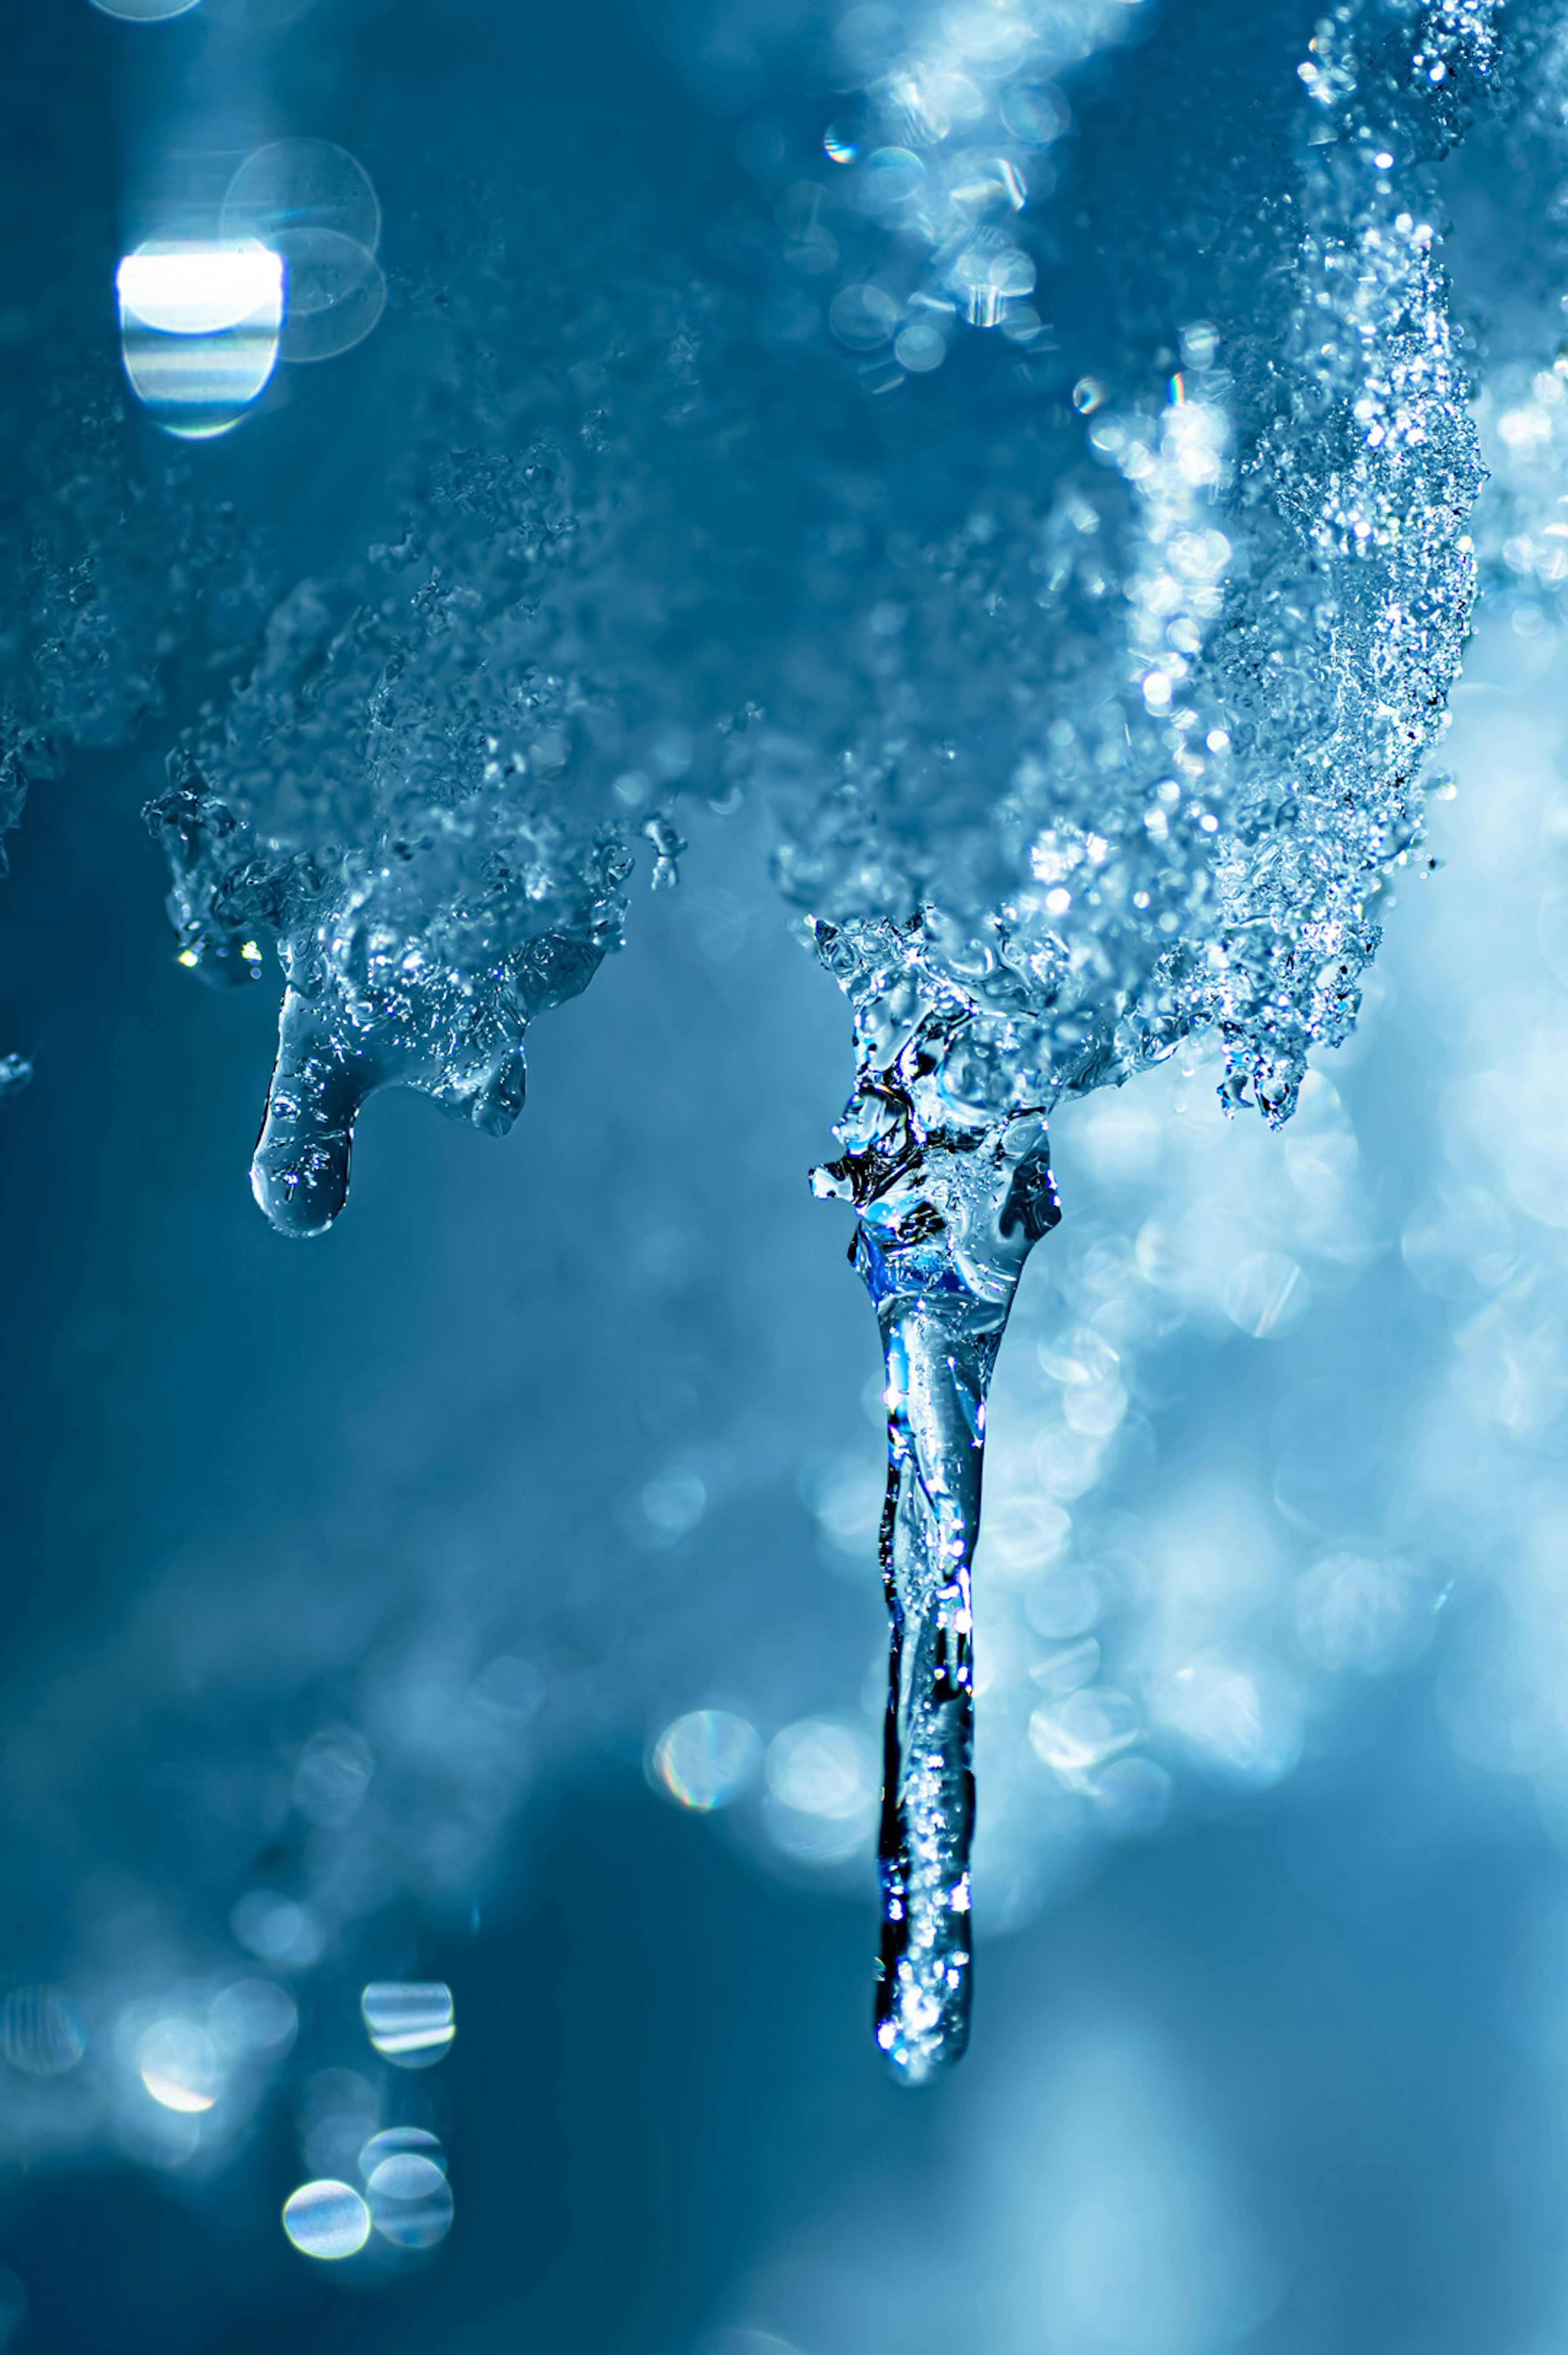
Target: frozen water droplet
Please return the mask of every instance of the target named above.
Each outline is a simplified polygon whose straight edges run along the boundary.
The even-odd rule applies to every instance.
[[[377,2051],[401,2068],[426,2068],[440,2061],[450,2048],[455,2034],[452,1992],[443,1983],[371,1983],[363,1989],[361,2009],[368,2033]]]
[[[315,1005],[291,987],[285,993],[280,1025],[280,1045],[263,1124],[251,1167],[251,1187],[258,1204],[279,1232],[303,1240],[323,1233],[342,1210],[347,1196],[355,1125],[363,1103],[380,1082],[363,1050],[345,1050]]]
[[[302,2184],[289,2198],[283,2210],[283,2229],[293,2244],[305,2255],[322,2261],[340,2261],[359,2253],[368,2242],[371,2229],[371,2212],[359,2193],[347,2184],[329,2179]]]

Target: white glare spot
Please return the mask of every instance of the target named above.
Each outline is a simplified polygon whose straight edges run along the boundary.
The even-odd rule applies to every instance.
[[[454,2037],[453,2004],[450,1988],[443,1983],[370,1983],[362,1990],[361,2011],[373,2047],[385,2058],[404,2068],[424,2068],[443,2059]]]
[[[350,2186],[336,2180],[325,2179],[304,2184],[290,2196],[283,2210],[283,2229],[293,2245],[307,2256],[323,2261],[336,2261],[354,2255],[365,2247],[371,2231],[371,2214],[364,2200]]]
[[[136,2047],[136,2065],[146,2091],[165,2108],[185,2115],[198,2115],[212,2108],[221,2086],[221,2069],[217,2047],[211,2036],[193,2023],[180,2019],[168,2019],[155,2023],[144,2033]]]
[[[121,260],[116,278],[123,366],[135,395],[165,430],[183,439],[208,439],[230,429],[266,386],[276,362],[283,313],[284,269],[281,256],[251,240],[223,243],[149,242]]]
[[[761,1748],[755,1732],[747,1720],[718,1709],[688,1712],[672,1722],[656,1741],[650,1762],[650,1779],[656,1787],[685,1807],[702,1813],[724,1806],[736,1797],[755,1772]]]

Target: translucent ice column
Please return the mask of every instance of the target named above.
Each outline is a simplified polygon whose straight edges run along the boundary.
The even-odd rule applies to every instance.
[[[971,1571],[979,1522],[987,1394],[1015,1290],[1029,1249],[1060,1218],[1039,1113],[990,1101],[999,1069],[975,1031],[983,1006],[953,987],[934,988],[909,953],[920,920],[904,931],[891,925],[819,931],[818,948],[856,1003],[859,1088],[838,1129],[843,1157],[814,1174],[816,1192],[851,1199],[859,1214],[851,1256],[876,1308],[885,1355],[889,1462],[880,1552],[891,1627],[880,1857],[882,1921],[876,2013],[877,2041],[900,2075],[917,2083],[962,2052],[967,2039],[971,1964],[970,1852],[975,1815]]]

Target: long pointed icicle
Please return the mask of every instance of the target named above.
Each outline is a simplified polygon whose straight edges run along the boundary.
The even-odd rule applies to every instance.
[[[967,2044],[972,1974],[970,1858],[975,1817],[971,1568],[978,1535],[987,1396],[1012,1300],[1029,1249],[1060,1219],[1040,1114],[1027,1108],[993,1116],[955,1103],[941,1084],[955,1047],[974,1041],[974,1009],[900,986],[858,1003],[860,1083],[837,1133],[846,1148],[842,1160],[813,1174],[816,1191],[853,1200],[859,1217],[850,1256],[877,1308],[885,1360],[889,1468],[880,1547],[891,1636],[880,1857],[881,1927],[875,2016],[877,2042],[901,2081],[922,2083],[961,2057]],[[843,959],[827,957],[844,981]]]

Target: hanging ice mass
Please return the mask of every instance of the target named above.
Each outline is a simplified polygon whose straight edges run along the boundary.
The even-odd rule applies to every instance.
[[[1229,1101],[1287,1119],[1311,1049],[1348,1035],[1386,879],[1419,839],[1419,767],[1438,733],[1475,588],[1465,521],[1478,479],[1424,177],[1489,75],[1491,9],[1346,0],[1301,44],[1298,12],[1034,0],[1019,6],[855,8],[822,28],[821,84],[839,93],[743,226],[759,276],[742,291],[663,246],[624,185],[552,184],[547,247],[526,159],[496,164],[480,235],[453,211],[409,268],[424,339],[381,531],[356,568],[274,585],[187,499],[179,593],[119,602],[150,646],[36,664],[8,718],[5,779],[15,796],[64,741],[122,739],[156,698],[157,647],[192,625],[191,578],[256,606],[208,709],[182,730],[152,822],[170,855],[181,961],[215,984],[251,982],[275,943],[285,981],[279,1050],[252,1183],[284,1232],[319,1234],[343,1207],[357,1112],[377,1088],[406,1083],[493,1133],[521,1110],[528,1020],[584,987],[623,932],[635,860],[674,879],[679,797],[760,796],[773,815],[780,885],[853,1007],[856,1086],[816,1190],[848,1200],[886,1356],[890,1465],[880,1555],[892,1617],[877,2039],[898,2074],[919,2082],[963,2050],[970,1999],[973,1563],[987,1389],[1024,1262],[1059,1218],[1045,1124],[1060,1097],[1125,1081],[1200,1031],[1223,1042]],[[228,232],[337,292],[267,329],[276,346],[383,300],[376,236],[283,205],[264,148]],[[49,576],[37,588],[35,643],[76,647],[84,627]],[[1163,208],[1125,164],[1130,123],[1183,197]],[[148,314],[131,273],[132,338],[184,332]],[[202,328],[251,349],[256,308]]]

